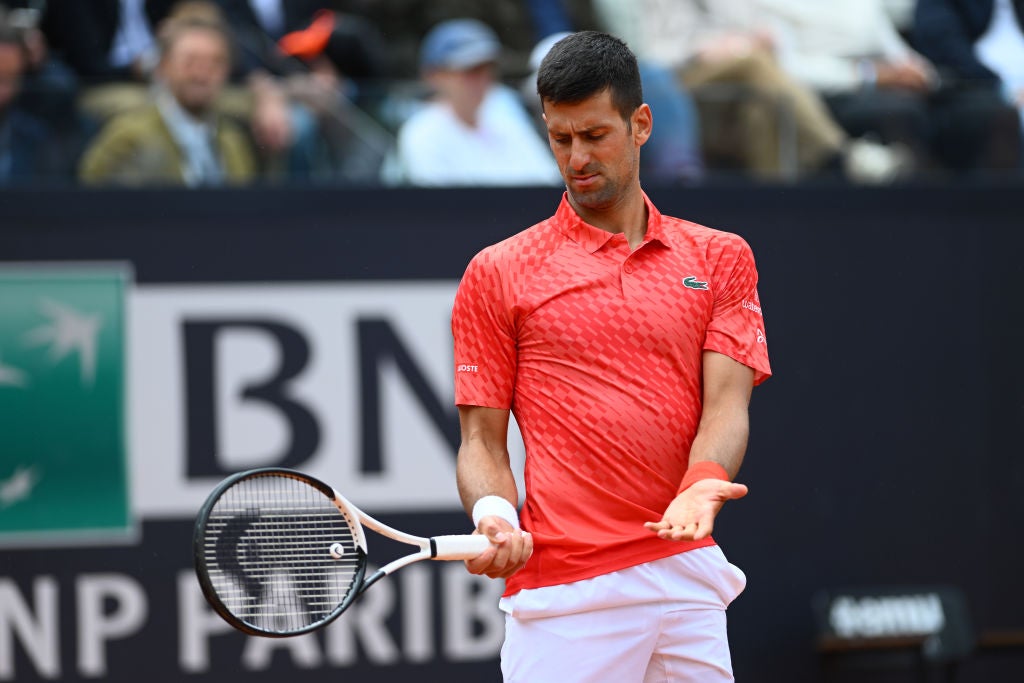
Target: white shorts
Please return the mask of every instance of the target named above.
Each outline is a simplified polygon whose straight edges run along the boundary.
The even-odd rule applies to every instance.
[[[729,563],[718,546],[709,546],[579,582],[522,591],[500,601],[499,606],[506,614],[505,641],[500,654],[504,683],[660,683],[733,681],[732,668],[727,636],[725,610],[747,585],[743,571]]]

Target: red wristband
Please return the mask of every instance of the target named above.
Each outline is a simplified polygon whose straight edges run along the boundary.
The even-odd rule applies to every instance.
[[[727,481],[731,481],[727,471],[719,464],[713,461],[699,461],[691,465],[686,472],[677,490],[677,495],[681,493],[698,481],[705,479],[717,479]]]

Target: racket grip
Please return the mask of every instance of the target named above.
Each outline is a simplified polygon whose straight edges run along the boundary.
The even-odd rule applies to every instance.
[[[486,536],[477,534],[468,534],[464,535],[445,535],[433,537],[431,541],[435,551],[431,559],[439,560],[463,560],[475,558],[487,549],[490,545],[490,541]]]

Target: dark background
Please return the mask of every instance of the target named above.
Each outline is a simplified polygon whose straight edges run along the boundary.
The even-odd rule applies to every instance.
[[[755,249],[774,377],[753,392],[751,445],[739,480],[751,486],[748,498],[725,507],[715,533],[731,560],[748,574],[748,588],[729,610],[736,679],[752,683],[820,680],[812,602],[817,592],[845,587],[951,585],[963,591],[978,647],[957,673],[955,681],[1024,681],[1024,647],[992,647],[996,635],[1024,631],[1024,500],[1024,461],[1019,440],[1024,422],[1024,373],[1018,358],[1024,347],[1024,194],[1019,186],[935,184],[888,188],[735,186],[648,189],[662,212],[741,234]],[[550,190],[348,190],[269,188],[257,191],[32,191],[0,193],[0,261],[131,261],[137,283],[457,278],[475,251],[552,214],[560,197]],[[161,538],[188,540],[188,523],[146,523],[142,548],[82,550],[71,566],[91,571],[119,567],[153,576],[188,568],[190,559],[150,550]],[[12,576],[26,592],[34,575],[71,570],[53,568],[53,550],[0,553],[0,576]],[[914,656],[859,660],[860,680],[913,680]],[[433,680],[496,680],[496,661],[430,674]],[[122,656],[174,664],[160,639],[150,639]],[[368,674],[381,683],[401,679],[414,668]],[[303,680],[336,680],[337,671],[303,672]],[[185,679],[156,669],[152,680]],[[33,680],[31,668],[22,666],[17,680]],[[406,527],[425,522],[399,518]],[[162,539],[159,548],[182,546]]]

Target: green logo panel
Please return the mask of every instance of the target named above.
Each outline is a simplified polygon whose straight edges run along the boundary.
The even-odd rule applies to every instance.
[[[126,292],[131,280],[128,267],[45,266],[0,266],[0,544],[9,545],[85,542],[126,536],[132,532],[125,438]]]

